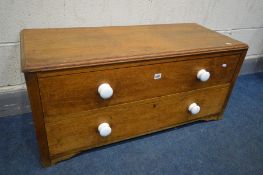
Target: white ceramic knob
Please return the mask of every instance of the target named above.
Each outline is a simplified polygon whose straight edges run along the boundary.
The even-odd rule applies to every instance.
[[[108,83],[105,83],[101,84],[98,88],[98,92],[101,98],[104,99],[109,99],[113,94],[113,90],[109,84]]]
[[[200,111],[200,106],[195,103],[192,103],[188,108],[189,112],[194,115],[199,113]]]
[[[210,73],[204,69],[200,69],[202,70],[199,70],[197,74],[197,78],[201,81],[205,81],[209,80],[210,76]]]
[[[100,136],[105,137],[110,135],[112,131],[112,130],[109,124],[107,123],[101,123],[98,127],[98,129]]]

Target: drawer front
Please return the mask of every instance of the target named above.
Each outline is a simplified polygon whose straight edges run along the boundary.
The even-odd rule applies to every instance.
[[[49,116],[60,114],[65,114],[74,113],[77,111],[86,111],[92,109],[114,105],[161,96],[181,92],[227,83],[231,81],[240,55],[233,55],[231,56],[224,56],[220,58],[213,58],[166,63],[124,68],[82,73],[73,74],[50,77],[43,77],[39,78],[39,82],[41,97],[45,114]],[[113,95],[110,99],[104,100],[98,95],[98,86],[103,83],[108,83],[113,90]],[[203,82],[197,79],[197,72],[202,69],[205,69],[210,72],[210,80]],[[221,66],[226,63],[226,67]]]
[[[95,147],[125,139],[130,138],[148,133],[166,128],[172,127],[178,124],[221,112],[229,91],[229,84],[219,86],[171,95],[145,100],[114,106],[66,115],[67,117],[58,115],[56,116],[45,118],[47,136],[51,157],[55,158],[64,153],[68,154],[89,148]],[[109,136],[105,137],[100,136],[98,129],[99,124],[103,123],[108,122],[113,132]],[[199,105],[201,109],[199,113],[194,115],[189,112],[188,108],[191,103],[195,103]]]

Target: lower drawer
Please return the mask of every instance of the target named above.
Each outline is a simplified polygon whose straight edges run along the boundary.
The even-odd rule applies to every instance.
[[[51,157],[59,157],[59,155],[68,154],[82,150],[130,138],[163,129],[175,126],[178,124],[192,120],[221,112],[226,98],[229,91],[229,85],[222,85],[220,86],[212,87],[188,92],[176,94],[129,103],[82,112],[68,115],[48,117],[45,118],[47,135],[49,150]],[[98,132],[98,125],[104,122],[108,122],[113,132],[107,137],[102,137]],[[200,106],[200,112],[194,115],[188,111],[188,106],[194,102]]]

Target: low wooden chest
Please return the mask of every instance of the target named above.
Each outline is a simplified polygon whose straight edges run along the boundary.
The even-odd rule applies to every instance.
[[[68,158],[84,150],[139,136],[199,120],[216,120],[221,118],[236,79],[248,48],[245,44],[222,35],[196,24],[168,24],[164,25],[157,25],[118,27],[47,29],[26,29],[21,32],[21,46],[22,68],[25,75],[42,162],[43,166],[49,166],[57,162]]]

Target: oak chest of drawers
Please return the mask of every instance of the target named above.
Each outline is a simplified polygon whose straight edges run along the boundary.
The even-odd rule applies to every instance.
[[[245,44],[222,35],[196,24],[168,24],[160,25],[117,27],[55,29],[26,29],[21,32],[21,46],[22,68],[25,75],[42,162],[45,167],[70,157],[84,150],[169,128],[199,120],[216,120],[221,118],[228,99],[248,48]]]

